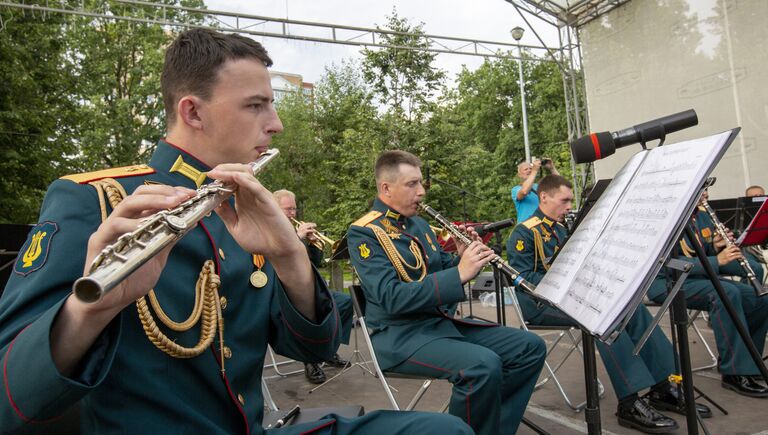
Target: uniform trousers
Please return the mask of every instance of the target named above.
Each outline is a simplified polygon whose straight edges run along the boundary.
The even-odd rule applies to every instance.
[[[633,355],[634,348],[653,319],[646,306],[640,305],[624,329],[610,346],[599,340],[595,341],[617,398],[621,399],[663,381],[671,374],[675,372],[674,359],[671,343],[659,328],[655,328],[637,356]],[[561,311],[546,305],[539,305],[528,295],[518,291],[517,294],[525,320],[529,325],[546,326],[578,326],[574,320]]]
[[[394,367],[389,371],[427,377],[446,379],[454,385],[449,407],[450,414],[460,417],[470,425],[478,435],[512,434],[516,432],[546,357],[546,347],[542,339],[536,335],[522,330],[504,327],[481,327],[455,324],[463,338],[440,338],[425,345],[404,362]]]
[[[689,277],[683,285],[688,307],[709,312],[720,358],[720,372],[727,375],[756,375],[760,373],[752,359],[732,320],[721,301],[711,282],[707,279]],[[727,297],[731,302],[742,324],[746,326],[758,352],[762,354],[764,350],[766,335],[768,331],[768,302],[767,297],[757,297],[755,291],[751,286],[725,279],[720,280]],[[654,299],[663,301],[665,294],[661,294]]]

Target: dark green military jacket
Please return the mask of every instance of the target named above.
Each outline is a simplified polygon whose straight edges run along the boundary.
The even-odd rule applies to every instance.
[[[196,280],[205,260],[213,260],[221,280],[220,293],[223,311],[226,376],[220,370],[218,340],[203,354],[189,359],[175,359],[158,350],[145,336],[134,305],[129,305],[111,322],[85,356],[76,375],[69,379],[58,372],[50,354],[49,335],[52,323],[71,290],[73,281],[83,273],[87,242],[102,220],[96,190],[86,182],[103,177],[116,177],[129,193],[147,182],[190,187],[205,182],[206,165],[172,145],[160,141],[149,165],[118,169],[55,181],[48,189],[37,226],[32,229],[0,302],[0,353],[3,359],[4,391],[0,400],[0,425],[3,433],[22,427],[39,428],[41,423],[55,418],[80,399],[83,433],[201,433],[210,434],[260,433],[263,410],[261,375],[267,343],[281,354],[302,360],[319,361],[330,359],[338,345],[339,320],[323,280],[316,274],[317,325],[309,321],[291,305],[269,261],[262,266],[269,279],[265,287],[255,288],[248,280],[255,267],[252,255],[242,250],[215,213],[205,218],[174,247],[155,289],[162,309],[175,321],[184,321],[193,309]],[[190,347],[198,342],[201,329],[197,326],[185,332],[163,331],[174,341]],[[181,159],[187,165],[175,172],[168,171]]]
[[[565,226],[546,217],[539,207],[531,217],[516,226],[507,241],[507,251],[508,261],[511,267],[519,272],[522,277],[534,284],[538,284],[546,273],[551,258],[565,241],[567,236],[567,230]]]
[[[694,219],[697,230],[697,236],[705,251],[709,263],[714,271],[720,275],[745,277],[746,273],[741,267],[737,261],[732,261],[722,266],[717,261],[718,252],[714,245],[714,237],[716,233],[715,225],[708,213],[702,208],[698,208]],[[678,258],[693,264],[689,279],[708,279],[704,268],[697,257],[692,244],[685,231],[679,245],[681,254]],[[649,289],[648,296],[653,299],[666,292],[666,275],[665,268],[662,268]],[[762,269],[755,258],[751,258],[749,254],[745,256],[761,281],[762,279]]]
[[[366,319],[374,332],[372,338],[381,369],[388,369],[404,361],[422,346],[438,338],[462,337],[453,322],[482,324],[473,320],[453,318],[456,304],[466,298],[457,267],[459,259],[443,251],[434,233],[426,221],[420,217],[405,217],[376,198],[371,211],[353,224],[348,231],[348,244],[352,263],[359,277],[367,300]],[[378,227],[402,258],[403,270],[408,278],[404,279],[397,271],[375,233],[373,227]]]

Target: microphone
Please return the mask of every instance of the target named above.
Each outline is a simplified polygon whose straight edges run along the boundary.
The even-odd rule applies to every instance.
[[[515,225],[515,218],[509,218],[507,219],[491,223],[475,225],[474,228],[478,235],[481,237],[488,233],[495,232],[500,230]]]
[[[697,114],[693,109],[677,113],[636,125],[632,127],[614,132],[605,132],[593,133],[570,142],[571,151],[576,163],[587,163],[604,158],[615,153],[615,149],[637,143],[644,144],[649,141],[660,139],[663,145],[666,134],[678,131],[698,124]]]

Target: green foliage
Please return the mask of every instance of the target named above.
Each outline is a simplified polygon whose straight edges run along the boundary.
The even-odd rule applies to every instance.
[[[422,120],[424,115],[430,111],[432,96],[439,89],[445,73],[431,66],[437,54],[421,50],[429,48],[429,41],[424,37],[423,24],[415,25],[410,24],[407,19],[398,17],[394,8],[392,15],[388,16],[385,30],[398,33],[380,33],[380,43],[389,47],[375,50],[363,49],[364,59],[362,65],[364,78],[370,85],[381,103],[385,105],[396,126],[401,119],[410,122]],[[397,127],[390,129],[394,133],[408,133]],[[404,143],[408,141],[395,134],[394,137]],[[408,47],[418,50],[399,48]],[[412,138],[411,134],[405,137]],[[405,129],[410,128],[406,124]]]
[[[161,26],[124,21],[0,8],[0,17],[5,27],[0,33],[0,90],[0,170],[4,174],[0,183],[0,222],[34,222],[46,187],[51,180],[71,172],[80,172],[144,162],[154,143],[165,131],[159,80],[165,47],[175,35]],[[72,1],[72,6],[122,15],[152,15],[153,8],[94,0]],[[167,0],[162,3],[201,7],[203,0]],[[172,13],[166,19],[182,18]]]
[[[328,67],[309,98],[299,92],[282,98],[276,105],[286,131],[273,138],[282,155],[262,178],[270,190],[285,188],[296,192],[300,219],[317,222],[321,231],[333,238],[340,238],[351,222],[366,212],[376,193],[372,170],[376,158],[384,149],[401,148],[419,155],[430,172],[432,184],[426,202],[451,218],[479,221],[491,221],[515,215],[509,192],[516,183],[516,165],[524,159],[522,124],[517,62],[510,57],[488,60],[475,71],[462,70],[453,89],[443,85],[444,74],[432,66],[435,53],[405,50],[396,47],[426,47],[421,25],[415,26],[393,13],[385,24],[388,30],[417,34],[413,36],[396,33],[383,38],[392,48],[364,50],[361,63],[350,61]],[[6,28],[0,34],[0,55],[6,61],[0,64],[0,105],[0,222],[33,222],[44,190],[49,181],[67,173],[144,162],[165,128],[158,86],[164,48],[175,35],[162,27],[128,22],[56,15],[40,16],[0,10]],[[531,147],[533,155],[551,157],[563,175],[570,176],[562,76],[554,64],[527,57],[524,63]],[[152,7],[125,6],[121,3],[86,1],[122,13],[151,13]],[[165,3],[199,6],[201,0],[166,0]]]

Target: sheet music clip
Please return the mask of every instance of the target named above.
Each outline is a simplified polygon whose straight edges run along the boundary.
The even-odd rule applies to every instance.
[[[653,330],[657,327],[660,322],[663,315],[665,314],[674,298],[682,286],[693,267],[693,264],[676,258],[668,258],[664,266],[679,271],[681,274],[668,294],[657,313],[637,344],[633,350],[633,355],[637,356],[648,339]]]

